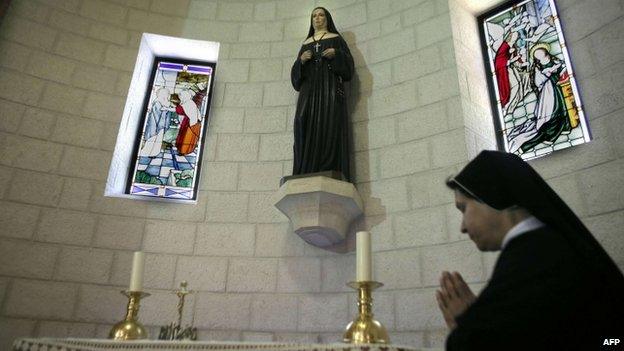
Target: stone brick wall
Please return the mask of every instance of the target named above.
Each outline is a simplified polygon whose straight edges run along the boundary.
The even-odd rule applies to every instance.
[[[373,231],[374,275],[387,285],[376,294],[375,314],[389,329],[394,342],[419,346],[442,346],[446,331],[433,296],[440,270],[459,270],[477,290],[483,286],[497,256],[481,253],[458,231],[460,218],[442,181],[481,149],[493,146],[485,98],[481,58],[471,51],[473,16],[460,0],[275,0],[271,1],[181,0],[14,0],[0,29],[0,348],[5,348],[15,336],[104,337],[112,324],[123,316],[125,301],[118,292],[128,284],[133,250],[147,251],[145,287],[152,295],[142,303],[141,318],[152,331],[174,319],[176,298],[169,292],[185,278],[198,293],[188,300],[186,320],[193,318],[202,339],[325,342],[339,340],[344,327],[355,313],[354,295],[344,284],[355,275],[354,254],[335,254],[312,248],[289,231],[287,219],[273,208],[272,197],[281,176],[291,173],[292,122],[297,94],[290,87],[290,67],[307,30],[309,13],[316,4],[328,7],[355,57],[357,75],[350,88],[356,182],[365,203],[365,218],[356,226]],[[222,42],[198,204],[194,206],[132,201],[102,197],[104,184],[142,31]],[[624,266],[624,179],[623,74],[622,61],[623,5],[618,1],[560,0],[561,15],[595,141],[532,163],[579,213],[619,264]]]

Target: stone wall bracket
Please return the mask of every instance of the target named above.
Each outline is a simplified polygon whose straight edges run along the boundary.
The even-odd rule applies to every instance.
[[[354,185],[348,182],[324,176],[312,176],[286,180],[277,191],[275,206],[288,217],[292,225],[293,231],[309,244],[320,248],[328,249],[344,242],[352,223],[363,214],[363,204],[361,198]]]

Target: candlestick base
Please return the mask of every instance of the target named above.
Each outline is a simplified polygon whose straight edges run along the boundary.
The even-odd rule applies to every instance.
[[[120,340],[130,340],[147,339],[148,335],[146,330],[138,320],[138,313],[141,299],[151,295],[148,293],[137,291],[121,291],[121,293],[129,298],[126,317],[123,321],[118,322],[114,325],[109,333],[109,339]]]
[[[384,344],[389,343],[389,338],[385,327],[378,321],[373,319],[372,306],[372,291],[384,285],[374,281],[362,281],[358,282],[351,282],[346,285],[358,291],[358,307],[359,313],[355,320],[354,320],[347,325],[343,340],[345,343],[360,344],[372,344],[377,343]]]

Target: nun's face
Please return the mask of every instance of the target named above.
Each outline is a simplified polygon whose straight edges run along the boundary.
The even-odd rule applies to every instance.
[[[327,22],[326,15],[324,10],[319,8],[320,9],[315,9],[312,14],[312,21],[313,27],[315,31],[322,30],[327,30]]]
[[[495,251],[501,248],[502,241],[507,231],[504,212],[495,209],[472,198],[466,196],[459,191],[455,191],[455,203],[458,210],[462,213],[461,232],[469,235],[470,239],[475,243],[479,250],[484,251]]]

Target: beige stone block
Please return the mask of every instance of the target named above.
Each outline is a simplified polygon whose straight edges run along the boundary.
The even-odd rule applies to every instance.
[[[0,319],[0,348],[5,350],[9,350],[12,348],[12,344],[15,339],[25,337],[30,337],[34,336],[34,331],[36,324],[36,320],[9,318],[4,317]]]
[[[418,348],[423,348],[425,344],[425,332],[401,332],[393,331],[391,340],[394,345],[407,345],[411,347]]]
[[[464,129],[459,129],[438,135],[433,137],[431,142],[432,148],[432,159],[434,167],[441,167],[450,166],[465,162],[468,160],[468,156],[464,141]]]
[[[206,224],[204,225],[198,225],[198,230],[195,248],[195,253],[200,255],[215,256],[252,256],[254,247],[254,226],[250,224]]]
[[[461,232],[462,213],[457,209],[454,202],[446,206],[447,220],[447,227],[449,239],[450,242],[457,241],[463,241],[468,239],[467,234]]]
[[[624,169],[624,162],[620,161],[614,161],[597,166],[595,166],[583,171],[579,175],[579,182],[580,190],[586,202],[589,214],[600,214],[620,209],[624,207],[624,197],[622,194],[624,190],[624,179],[621,175]]]
[[[170,291],[153,291],[150,297],[141,302],[141,318],[143,321],[147,321],[146,324],[156,326],[155,329],[159,331],[160,326],[166,325],[177,320],[178,313],[177,308],[178,297]],[[185,307],[187,307],[183,314],[183,323],[187,323],[190,321],[188,316],[193,305],[195,296],[191,295],[185,299]]]
[[[281,133],[262,135],[260,138],[260,160],[265,161],[290,160],[293,158],[293,144],[294,140],[291,131],[286,133]]]
[[[301,47],[302,41],[301,39],[292,40],[279,42],[275,42],[271,43],[271,57],[276,58],[288,58],[293,62],[295,58]],[[290,81],[290,79],[287,80]]]
[[[230,135],[220,135],[217,150],[217,160],[222,161],[255,161],[257,158],[259,143],[259,139],[257,135],[235,134]]]
[[[418,106],[415,98],[417,95],[416,86],[415,82],[411,81],[374,91],[370,98],[371,112],[371,118],[376,118],[394,114],[412,109]]]
[[[380,166],[382,178],[389,178],[411,174],[425,170],[430,168],[429,148],[426,142],[417,141],[398,145],[384,149],[380,153]]]
[[[272,342],[273,340],[273,333],[265,332],[266,333],[256,332],[243,332],[242,335],[242,340],[246,342]]]
[[[176,261],[177,257],[172,255],[156,254],[146,254],[145,259],[144,288],[161,289],[171,289],[173,286],[174,277],[176,266]],[[130,264],[125,267],[129,268],[133,265]]]
[[[383,18],[380,22],[381,35],[387,35],[397,31],[401,29],[401,14],[396,14]]]
[[[373,279],[384,283],[385,287],[390,290],[399,289],[415,288],[422,286],[422,279],[420,269],[420,256],[421,254],[419,249],[411,248],[412,249],[390,251],[378,252],[373,255],[373,264],[374,270],[373,275]]]
[[[404,56],[399,57],[392,62],[393,74],[392,78],[394,82],[401,82],[414,79],[437,71],[441,69],[442,63],[440,59],[438,46],[433,46],[427,47]]]
[[[139,217],[146,217],[147,202],[141,202],[133,200],[100,196],[92,196],[90,203],[90,207],[93,212],[104,214]],[[104,184],[97,184],[93,186],[95,187],[94,194],[102,194],[104,191]]]
[[[193,18],[213,20],[216,18],[217,8],[217,2],[209,2],[202,0],[191,0],[188,11],[188,17]]]
[[[43,53],[39,53],[32,56],[26,69],[26,73],[33,75],[37,77],[58,82],[69,84],[76,65],[75,65],[74,61],[60,56]]]
[[[409,26],[423,22],[423,21],[433,17],[436,15],[436,0],[430,0],[418,5],[407,10],[402,13],[402,21],[405,26]]]
[[[195,325],[199,328],[204,328],[218,330],[236,330],[247,329],[249,325],[251,299],[251,295],[245,294],[224,294],[198,293],[195,312]]]
[[[217,79],[222,82],[247,82],[249,75],[249,70],[250,64],[248,60],[240,60],[220,60],[219,63]]]
[[[34,244],[29,242],[6,239],[0,239],[0,274],[4,275],[13,276],[39,278],[51,278],[54,270],[54,263],[58,254],[59,248],[43,244]]]
[[[53,7],[69,12],[74,13],[78,13],[80,6],[80,1],[78,0],[57,0],[59,1],[47,2],[46,4]]]
[[[1,201],[0,204],[0,236],[24,239],[29,239],[33,236],[40,213],[40,208],[38,207],[20,204],[18,203]]]
[[[361,2],[352,5],[339,8],[332,10],[332,16],[339,21],[341,28],[351,28],[363,24],[367,22],[367,11],[365,2]]]
[[[257,22],[255,23],[247,23],[242,25],[239,37],[239,42],[270,42],[281,41],[283,37],[283,28],[284,26],[282,22]]]
[[[81,148],[67,147],[59,166],[59,173],[63,175],[78,177],[95,180],[105,180],[107,176],[109,165],[111,158],[111,153],[103,151]]]
[[[208,192],[208,201],[206,212],[206,221],[211,222],[245,222],[247,218],[247,210],[249,199],[249,195],[245,193],[234,193]]]
[[[255,245],[255,256],[264,257],[302,256],[304,251],[304,241],[294,234],[287,223],[278,223],[276,224],[271,223],[267,224],[258,224]]]
[[[146,32],[157,33],[163,35],[180,35],[185,27],[185,20],[181,18],[162,15],[157,13],[141,11],[130,9],[129,8],[127,24],[128,22],[127,28],[141,32]],[[162,23],[167,23],[167,26],[163,26]]]
[[[58,167],[60,158],[63,150],[63,146],[58,144],[25,137],[11,135],[7,135],[4,139],[2,149],[0,149],[1,162],[5,164],[21,168],[44,172],[54,172]]]
[[[81,16],[113,24],[119,26],[123,26],[127,13],[127,9],[123,6],[117,5],[106,1],[98,0],[92,0],[82,4],[80,14]]]
[[[551,187],[572,210],[579,216],[585,216],[588,212],[581,192],[580,192],[576,174],[569,174],[560,177],[549,179],[548,183]]]
[[[297,312],[298,298],[293,295],[287,295],[273,294],[271,295],[258,295],[254,297],[251,303],[251,314],[250,327],[252,330],[267,331],[292,331],[296,330],[297,322]]]
[[[229,265],[226,287],[226,291],[231,292],[271,292],[275,291],[277,282],[277,276],[278,260],[273,258],[231,258]]]
[[[209,123],[210,123],[209,129],[210,128],[212,133],[239,133],[243,132],[244,115],[245,111],[241,108],[216,108],[211,111]]]
[[[191,0],[153,0],[151,4],[151,10],[155,12],[161,13],[167,15],[186,17],[188,13],[189,7]]]
[[[254,18],[255,20],[264,21],[274,20],[276,12],[276,6],[275,2],[271,2],[267,3],[261,3],[255,4]]]
[[[397,248],[437,244],[448,242],[448,235],[446,225],[446,210],[444,205],[438,207],[428,208],[414,211],[394,216],[394,226],[395,240]]]
[[[113,252],[108,250],[103,250],[87,248],[73,248],[65,247],[61,252],[58,270],[55,275],[56,279],[79,282],[103,283],[108,281],[109,275],[111,270],[113,258]]]
[[[250,66],[249,81],[254,82],[277,81],[281,79],[283,68],[282,61],[274,59],[265,59],[261,60],[252,60]]]
[[[40,48],[44,50],[49,51],[54,43],[58,33],[59,32],[47,26],[31,21],[15,17],[7,16],[3,22],[1,36],[16,42],[21,43],[34,48]]]
[[[92,38],[104,41],[113,43],[119,45],[126,45],[128,41],[129,34],[127,30],[121,29],[117,27],[99,23],[93,23],[88,32],[88,36]]]
[[[267,43],[237,43],[232,45],[230,51],[230,58],[234,59],[239,58],[237,59],[245,58],[249,59],[254,58],[267,58],[271,56],[271,44]]]
[[[106,49],[105,57],[104,62],[104,66],[110,67],[116,69],[124,71],[132,71],[136,62],[137,52],[137,48],[126,48],[111,44]]]
[[[449,129],[447,121],[446,106],[446,101],[434,103],[423,107],[418,108],[402,113],[397,116],[397,120],[398,142],[405,142],[419,139],[441,133]]]
[[[80,111],[75,107],[82,106],[85,100],[86,92],[80,89],[76,89],[69,86],[49,82],[44,90],[40,105],[40,106],[57,111],[72,114],[76,114]]]
[[[44,209],[42,215],[36,235],[37,239],[43,241],[85,246],[90,244],[95,229],[96,221],[96,216],[92,214],[83,212],[64,210],[48,209]]]
[[[370,41],[370,63],[374,63],[384,61],[392,58],[397,57],[413,52],[415,49],[415,44],[414,31],[410,28],[405,30],[382,37],[377,38]]]
[[[94,64],[100,64],[104,55],[106,45],[99,41],[68,33],[61,33],[55,46],[54,53],[63,56]]]
[[[44,6],[34,1],[22,0],[22,1],[11,3],[7,10],[6,15],[13,17],[21,17],[41,23],[45,22],[51,11],[51,8],[47,6]]]
[[[596,31],[599,31],[604,24],[610,23],[624,13],[620,2],[616,0],[609,0],[601,3],[601,6],[594,6],[597,4],[590,2],[577,2],[564,10],[561,14],[561,21],[564,23],[570,23],[583,22],[578,26],[565,26],[565,32],[567,41],[572,42]]]
[[[484,268],[483,270],[482,254],[478,250],[472,241],[467,240],[446,245],[428,247],[422,250],[423,262],[423,282],[424,286],[435,286],[439,284],[439,278],[442,271],[458,271],[464,278],[469,283],[482,281]]]
[[[364,227],[362,228],[371,232],[372,248],[373,252],[385,251],[395,248],[394,237],[392,225],[393,220],[393,216],[385,216],[371,216],[365,217],[363,221]]]
[[[72,318],[73,308],[77,300],[78,286],[75,284],[61,283],[45,281],[21,280],[14,280],[13,284],[5,305],[5,311],[6,315],[14,317],[27,317],[39,319],[51,318],[65,320]]]
[[[76,338],[94,338],[96,331],[96,324],[88,323],[76,323],[52,321],[41,321],[38,326],[37,337],[67,338],[71,337]]]
[[[453,68],[444,70],[422,77],[417,80],[417,88],[418,94],[417,94],[419,105],[426,105],[435,102],[444,100],[457,95],[459,91],[458,84],[458,79],[456,70]]]
[[[113,151],[115,147],[118,131],[119,125],[115,123],[104,123],[103,128],[102,134],[100,138],[100,148],[109,151]]]
[[[275,202],[274,196],[274,192],[267,192],[263,193],[250,193],[249,214],[248,221],[254,223],[270,223],[287,222],[288,218],[284,215],[274,206]]]
[[[409,177],[407,181],[411,204],[411,208],[420,208],[452,203],[454,202],[454,196],[452,191],[446,186],[445,182],[447,178],[457,173],[455,166],[450,168],[438,169],[417,174]]]
[[[416,42],[417,48],[422,48],[437,42],[442,41],[451,37],[451,27],[452,29],[450,18],[448,13],[434,17],[416,25]]]
[[[23,115],[23,120],[19,129],[19,134],[40,139],[49,139],[57,118],[56,114],[50,112],[45,110],[29,107],[28,106]]]
[[[367,11],[368,9],[368,17],[370,20],[374,20],[382,18],[392,14],[392,8],[391,3],[386,1],[380,0],[372,0],[368,2]]]
[[[356,260],[355,255],[351,254],[346,255],[325,257],[321,261],[321,292],[349,292],[353,290],[347,286],[347,282],[355,281],[356,273]]]
[[[298,327],[299,331],[314,332],[326,332],[342,330],[345,326],[345,321],[349,321],[348,314],[348,294],[319,294],[302,296],[300,300],[298,322]]]
[[[261,84],[251,84],[247,83],[243,84],[239,83],[226,84],[226,89],[224,99],[224,107],[256,107],[261,106],[263,93],[262,86]]]
[[[353,125],[354,143],[355,151],[360,151],[373,149],[391,145],[396,143],[395,134],[395,118],[384,118],[376,120],[359,122]]]
[[[293,88],[290,82],[273,82],[271,83],[266,83],[264,87],[264,99],[262,103],[263,106],[287,106],[296,104],[297,98],[296,92]]]
[[[288,113],[288,109],[284,107],[278,107],[276,108],[260,108],[246,109],[245,116],[244,131],[247,133],[271,133],[284,131],[286,126],[286,121]]]
[[[354,160],[355,166],[355,174],[354,178],[357,183],[374,181],[379,179],[379,172],[378,165],[379,161],[378,156],[378,150],[365,150],[367,151],[357,152],[356,151]]]
[[[75,69],[71,84],[76,87],[89,90],[98,91],[104,93],[115,93],[115,84],[119,75],[117,71],[100,66],[84,65],[77,65],[76,69]]]
[[[299,17],[287,20],[284,21],[284,39],[298,39],[301,43],[305,38],[303,37],[307,34],[306,30],[310,25],[310,19],[309,14],[307,16]]]
[[[13,177],[12,186],[9,190],[7,199],[46,206],[56,206],[61,193],[63,182],[63,178],[49,174],[27,171],[15,170]]]
[[[44,81],[40,79],[4,69],[0,69],[0,79],[3,83],[0,87],[0,97],[11,101],[25,103],[31,105],[33,104],[33,97],[40,96],[44,88]]]
[[[247,21],[253,19],[253,12],[254,8],[248,4],[242,3],[219,3],[217,11],[217,20],[224,21]]]
[[[184,19],[181,23],[185,36],[194,39],[213,41],[217,41],[223,43],[233,43],[237,42],[239,28],[239,24],[234,22],[217,22],[202,20]],[[228,58],[228,54],[224,55],[228,49],[224,47],[219,56],[221,59]],[[165,18],[172,18],[170,17],[162,16]]]
[[[199,222],[205,220],[207,197],[205,193],[199,192],[196,204],[192,205],[188,204],[158,203],[150,203],[147,209],[147,217],[154,219],[174,220],[179,221]]]
[[[397,308],[396,315],[396,329],[400,331],[407,330],[428,330],[434,328],[440,328],[446,326],[438,307],[435,297],[435,289],[423,289],[412,291],[400,291],[396,293],[396,305],[402,308]]]
[[[199,189],[206,190],[213,190],[228,191],[236,190],[238,179],[238,163],[212,162],[204,162],[202,166],[201,184]]]
[[[241,165],[240,173],[239,188],[241,190],[254,191],[277,190],[279,187],[279,180],[282,174],[282,164],[279,162],[271,162],[269,163],[245,163]]]
[[[196,225],[191,223],[164,221],[152,221],[147,222],[145,226],[145,234],[143,238],[143,249],[148,252],[176,254],[192,254],[195,240],[196,230]]]
[[[224,330],[211,330],[199,329],[198,332],[198,340],[203,340],[226,341],[239,341],[242,339],[240,331]]]
[[[75,318],[80,321],[104,323],[110,324],[106,328],[110,331],[110,327],[124,317],[126,310],[128,299],[119,292],[119,287],[111,287],[99,285],[82,285],[80,289],[78,303],[76,307]]]
[[[279,260],[278,268],[277,291],[289,293],[300,292],[304,292],[308,293],[321,291],[321,258],[283,258]]]
[[[310,333],[297,333],[279,332],[275,332],[274,342],[281,342],[294,343],[311,344],[318,343],[320,342],[318,334]]]
[[[223,106],[224,97],[225,93],[225,83],[221,83],[217,82],[214,84],[214,88],[213,90],[214,94],[213,96],[212,107],[219,107]]]
[[[123,96],[124,98],[127,96],[130,83],[131,79],[131,75],[127,73],[120,73],[118,78],[115,84],[115,94]]]
[[[12,186],[11,179],[12,176],[14,171],[12,167],[8,167],[0,166],[0,199],[7,197],[4,195],[8,193],[8,189]]]
[[[320,343],[339,343],[343,341],[343,333],[335,332],[333,333],[322,333],[319,335],[319,339],[318,339]]]
[[[355,96],[359,95],[362,99],[365,96],[369,96],[371,91],[372,91],[391,86],[393,82],[392,79],[392,61],[383,61],[385,62],[376,63],[369,66],[368,65],[355,68],[355,75],[356,77],[354,81],[358,83],[351,83],[352,89],[351,94],[347,93],[348,96]],[[355,92],[356,86],[359,91]]]
[[[24,105],[11,102],[6,100],[0,99],[0,131],[12,133],[16,133],[19,128],[25,112],[26,107]]]
[[[55,126],[49,130],[52,133],[51,140],[57,142],[78,146],[94,148],[97,148],[101,140],[102,130],[104,126],[103,122],[86,118],[81,118],[67,115],[65,116],[60,116],[56,121]]]
[[[180,282],[185,281],[189,282],[189,288],[194,290],[205,291],[221,292],[225,291],[226,285],[226,276],[228,268],[228,259],[224,258],[202,257],[193,257],[179,256],[175,276],[175,285],[178,286]]]
[[[74,14],[59,10],[53,10],[49,17],[48,24],[53,27],[58,29],[62,32],[69,32],[74,33],[80,35],[85,35],[85,33],[88,33],[90,26],[91,28],[92,21],[81,17]]]
[[[364,211],[366,215],[378,215],[407,210],[409,206],[407,195],[407,191],[405,179],[400,178],[380,181],[357,186],[364,203]]]
[[[98,247],[114,249],[139,250],[141,246],[145,224],[145,220],[125,217],[109,216],[100,216],[94,238],[94,246]]]
[[[311,7],[309,2],[302,0],[292,0],[290,1],[277,1],[276,15],[277,19],[281,19],[297,17],[309,17],[311,14]]]

